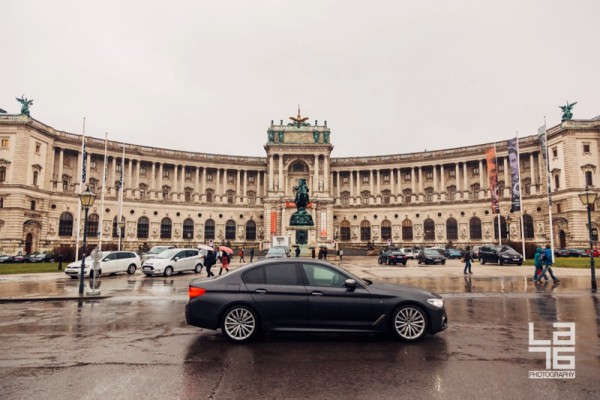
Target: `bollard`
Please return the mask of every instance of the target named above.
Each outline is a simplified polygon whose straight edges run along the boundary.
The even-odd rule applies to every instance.
[[[58,270],[61,271],[62,269],[62,265],[63,257],[64,256],[60,255],[58,257]]]

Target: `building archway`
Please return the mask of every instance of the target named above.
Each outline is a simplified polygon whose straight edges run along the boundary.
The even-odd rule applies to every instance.
[[[565,248],[567,247],[566,242],[566,235],[564,230],[560,230],[559,233],[559,242],[560,248]]]
[[[39,240],[42,227],[40,223],[33,220],[29,220],[24,223],[23,228],[23,234],[24,246],[23,250],[25,254],[29,254],[33,252],[38,250],[39,246]]]

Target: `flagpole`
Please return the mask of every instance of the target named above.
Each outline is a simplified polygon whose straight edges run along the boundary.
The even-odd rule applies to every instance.
[[[124,192],[123,185],[124,187],[123,180],[125,164],[125,144],[123,143],[123,147],[121,167],[120,182],[119,204],[118,209],[118,215],[117,224],[119,239],[118,250],[121,251],[122,233],[123,233],[120,224],[122,220],[122,211]]]
[[[497,211],[498,231],[499,243],[500,247],[502,245],[501,228],[501,219],[499,195],[498,196],[497,207],[498,207]],[[498,160],[496,148],[496,143],[494,143],[494,153],[496,169],[496,176],[498,173]],[[494,188],[497,193],[498,190],[498,186],[497,177],[496,180],[496,187]],[[489,183],[489,169],[488,171],[488,185]],[[493,196],[493,193],[490,194]]]
[[[518,132],[517,130],[516,135],[517,141],[516,139],[517,161],[519,166],[518,170],[519,180],[519,192],[520,214],[521,232],[522,250],[523,260],[526,261],[525,244],[524,230],[523,213],[523,208],[521,184],[520,163],[520,152],[519,145]]]
[[[85,122],[87,118],[83,117],[83,123],[82,146],[81,150],[82,158],[82,163],[81,178],[80,180],[81,184],[79,190],[80,192],[83,191],[83,185],[86,180],[85,171],[86,167],[85,136]],[[78,261],[79,241],[80,234],[81,216],[81,206],[79,203],[78,206],[77,222],[76,237],[75,261]]]
[[[108,157],[107,156],[107,133],[105,133],[105,147],[103,169],[103,177],[101,193],[100,214],[98,230],[98,234],[99,240],[98,249],[100,250],[102,249],[103,229],[103,215],[105,194],[106,190],[107,168]]]
[[[541,149],[544,151],[546,163],[547,184],[548,204],[549,228],[551,251],[552,257],[552,261],[555,262],[554,247],[553,223],[552,218],[552,209],[551,186],[551,181],[549,160],[548,149],[548,144],[546,124],[546,118],[544,115],[544,127],[545,145],[545,149]]]

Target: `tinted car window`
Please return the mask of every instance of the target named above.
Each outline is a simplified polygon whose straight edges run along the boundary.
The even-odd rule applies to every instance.
[[[264,267],[260,267],[250,270],[243,274],[243,279],[245,283],[252,284],[261,284],[265,283]]]
[[[308,284],[311,286],[334,287],[344,287],[345,285],[346,276],[336,271],[321,265],[311,264],[303,264],[302,266],[308,280]]]
[[[109,261],[116,260],[117,258],[117,253],[112,253],[110,254],[104,258],[105,261]]]
[[[128,252],[121,252],[123,253],[118,253],[118,259],[126,259],[133,258],[136,256],[132,253]]]
[[[276,264],[270,265],[265,268],[265,276],[267,284],[278,285],[299,285],[303,284],[299,281],[295,263],[287,263],[285,264]]]
[[[196,250],[188,250],[187,253],[187,257],[193,257],[198,255],[198,251]]]

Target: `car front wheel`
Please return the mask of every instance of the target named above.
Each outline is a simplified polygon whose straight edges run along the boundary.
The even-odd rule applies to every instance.
[[[258,323],[256,315],[253,310],[245,306],[234,306],[226,312],[223,318],[221,326],[222,331],[228,340],[237,343],[242,343],[250,341],[255,336],[258,331]]]
[[[128,268],[127,270],[127,274],[131,275],[135,273],[136,271],[136,266],[135,264],[131,264]]]
[[[173,271],[172,267],[167,267],[164,272],[164,276],[166,277],[170,277],[173,273]]]
[[[392,319],[392,328],[394,333],[398,339],[411,342],[419,340],[425,335],[427,326],[427,319],[423,310],[418,306],[410,304],[399,307],[394,313]]]

